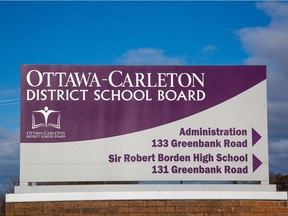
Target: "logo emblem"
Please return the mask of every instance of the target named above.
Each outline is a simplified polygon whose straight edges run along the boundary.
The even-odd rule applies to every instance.
[[[36,110],[32,112],[32,129],[34,129],[42,127],[52,127],[58,129],[60,129],[60,120],[61,116],[60,111],[52,110],[45,106],[43,110]],[[38,121],[35,120],[37,119]]]

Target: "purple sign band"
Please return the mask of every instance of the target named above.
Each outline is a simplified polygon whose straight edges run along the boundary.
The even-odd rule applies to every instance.
[[[256,85],[266,79],[266,66],[93,66],[39,65],[22,65],[21,70],[21,143],[36,142],[64,142],[96,139],[109,137],[131,133],[163,125],[198,113],[230,99]]]

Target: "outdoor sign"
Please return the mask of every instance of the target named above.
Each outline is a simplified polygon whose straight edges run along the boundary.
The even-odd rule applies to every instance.
[[[168,181],[172,180],[211,181],[231,180],[236,181],[268,181],[267,103],[266,98],[266,66],[113,66],[45,65],[21,65],[21,143],[20,180],[22,185],[31,182],[95,181]]]

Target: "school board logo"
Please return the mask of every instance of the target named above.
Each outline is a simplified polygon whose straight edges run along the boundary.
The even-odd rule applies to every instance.
[[[60,120],[61,116],[60,111],[49,109],[46,105],[43,110],[38,110],[32,111],[32,129],[36,129],[42,127],[46,127],[44,128],[50,127],[58,129],[60,129]]]

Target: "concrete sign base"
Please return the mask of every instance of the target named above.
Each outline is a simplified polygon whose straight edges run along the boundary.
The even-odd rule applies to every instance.
[[[230,184],[232,185],[223,184],[181,185],[148,184],[146,185],[87,185],[71,186],[67,185],[61,186],[29,186],[25,187],[21,186],[15,188],[15,194],[6,194],[6,202],[32,202],[55,201],[96,200],[153,200],[182,199],[192,199],[201,200],[205,199],[218,200],[237,200],[241,199],[250,200],[287,200],[287,192],[276,192],[276,185],[244,185]]]

